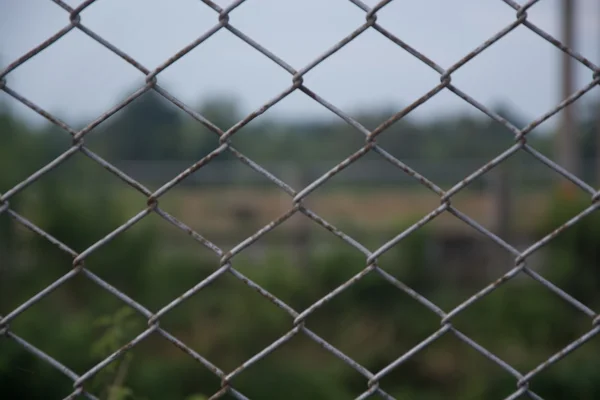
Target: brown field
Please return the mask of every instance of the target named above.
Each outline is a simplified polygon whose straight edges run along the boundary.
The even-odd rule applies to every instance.
[[[257,229],[288,211],[292,206],[292,198],[282,191],[254,188],[206,189],[179,189],[169,194],[166,208],[193,228],[197,228],[204,232],[229,232],[239,229],[242,214],[248,215],[247,223]],[[408,223],[414,223],[440,205],[440,197],[430,192],[401,189],[365,189],[359,190],[316,191],[305,200],[305,206],[336,226],[340,224],[349,224],[353,226],[376,231]],[[473,191],[457,194],[451,202],[456,208],[489,229],[493,229],[494,223],[495,206],[493,197],[489,194]],[[515,195],[513,211],[513,226],[515,230],[530,230],[545,210],[548,204],[549,196],[539,193]],[[448,213],[441,215],[431,224],[434,229],[457,231],[473,230],[468,225]]]

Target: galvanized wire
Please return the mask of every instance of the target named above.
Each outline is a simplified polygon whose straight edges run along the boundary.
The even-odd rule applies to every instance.
[[[393,399],[380,385],[380,380],[400,365],[444,335],[453,335],[514,377],[516,390],[506,400],[525,395],[533,399],[542,399],[528,387],[531,379],[600,333],[600,318],[598,314],[527,266],[528,258],[564,230],[589,215],[599,207],[600,192],[527,144],[527,134],[600,83],[600,68],[528,20],[527,10],[538,1],[532,0],[522,6],[511,0],[502,0],[516,11],[515,20],[448,68],[444,68],[388,30],[377,22],[377,13],[393,0],[381,1],[372,8],[358,0],[349,1],[365,12],[365,22],[343,39],[302,68],[298,70],[233,26],[231,12],[247,0],[239,0],[224,8],[208,0],[202,1],[216,12],[217,22],[212,28],[152,71],[84,25],[82,19],[83,10],[98,0],[87,0],[75,9],[60,0],[51,0],[68,13],[68,24],[42,43],[13,62],[0,73],[0,89],[72,136],[72,145],[55,159],[0,195],[0,213],[6,213],[17,222],[74,258],[72,268],[57,280],[0,319],[0,334],[60,371],[72,380],[74,390],[67,400],[82,395],[91,399],[97,398],[85,390],[85,384],[102,369],[152,334],[161,335],[214,373],[221,381],[221,389],[210,398],[215,399],[227,393],[238,399],[248,398],[235,389],[235,377],[296,335],[304,334],[365,377],[365,391],[356,399],[365,399],[375,394],[388,399]],[[524,26],[590,70],[590,82],[521,130],[453,84],[451,75],[520,25]],[[78,131],[12,89],[10,85],[10,73],[75,29],[82,32],[140,71],[145,77],[145,84],[121,102]],[[451,199],[471,183],[518,152],[528,153],[590,195],[589,207],[555,230],[523,251],[518,250],[452,205]],[[10,322],[58,287],[80,273],[134,309],[148,320],[148,328],[124,346],[80,376],[10,330]],[[591,319],[589,331],[530,371],[520,372],[451,325],[454,317],[521,273],[528,275]],[[448,90],[505,127],[514,135],[514,144],[446,191],[380,147],[375,140],[389,127],[444,90]],[[78,152],[100,165],[147,198],[147,206],[129,220],[82,252],[77,252],[47,233],[10,207],[10,199]],[[151,89],[158,93],[219,137],[219,145],[211,152],[153,192],[88,148],[84,141],[86,135],[114,114]],[[425,297],[379,267],[378,258],[408,236],[443,213],[449,213],[490,239],[514,257],[514,266],[501,277],[451,310],[445,311]],[[316,310],[369,274],[377,274],[440,317],[440,328],[380,371],[371,372],[321,338],[306,325],[306,319]],[[440,74],[439,82],[417,100],[376,127],[370,130],[305,85],[303,76],[367,30],[375,31]],[[158,83],[160,73],[222,29],[227,30],[292,75],[289,87],[225,131],[172,95]],[[305,187],[295,189],[243,154],[232,145],[230,140],[241,128],[295,91],[302,92],[365,135],[365,145]],[[153,212],[220,257],[219,269],[158,311],[152,312],[86,268],[85,259]],[[297,213],[301,213],[365,255],[365,269],[302,311],[297,311],[236,270],[232,264],[235,257],[270,231]],[[440,205],[412,226],[372,251],[306,207],[303,202],[314,190],[324,185],[334,176],[370,152],[374,152],[440,197]],[[290,330],[285,334],[231,372],[225,372],[158,325],[162,317],[224,274],[230,274],[262,295],[290,316]],[[159,207],[160,197],[224,152],[229,152],[244,164],[269,180],[290,196],[290,208],[280,216],[226,252]]]

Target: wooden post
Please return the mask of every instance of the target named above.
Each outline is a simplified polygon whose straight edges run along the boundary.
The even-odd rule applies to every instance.
[[[495,222],[496,234],[506,241],[511,232],[512,200],[510,182],[510,177],[509,166],[505,164],[502,164],[496,167],[495,184],[493,185],[495,206]]]
[[[575,121],[573,104],[562,109],[562,118],[559,131],[555,142],[557,155],[559,164],[568,171],[576,175],[580,173],[580,161],[578,143],[577,129]],[[574,0],[562,0],[561,5],[562,11],[560,14],[562,29],[562,35],[561,42],[571,49],[575,43],[574,36]],[[574,81],[573,67],[574,61],[571,56],[563,52],[562,57],[562,65],[561,76],[562,88],[561,101],[573,94],[574,90],[573,79]],[[573,186],[564,180],[560,180],[559,189],[560,193],[568,198],[573,198]]]
[[[511,180],[512,176],[511,171],[511,165],[504,163],[499,165],[495,169],[494,180],[492,184],[494,215],[494,222],[495,234],[507,243],[511,243],[512,239],[513,207],[512,184]],[[513,262],[514,257],[504,249],[498,247],[498,267],[502,270],[510,267]],[[493,276],[496,271],[490,271]]]
[[[310,235],[310,221],[305,215],[298,212],[289,222],[291,226],[291,253],[293,257],[295,265],[306,269],[310,263],[311,240]],[[310,183],[310,176],[306,170],[293,164],[289,164],[286,169],[284,181],[292,186],[297,192],[301,190]],[[290,199],[289,195],[285,194],[285,203],[289,208]]]

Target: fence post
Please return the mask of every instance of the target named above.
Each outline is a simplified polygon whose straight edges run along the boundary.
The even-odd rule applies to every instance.
[[[493,189],[494,193],[495,219],[495,223],[496,233],[503,239],[507,240],[511,232],[512,202],[512,196],[510,184],[511,175],[509,166],[505,164],[497,167]]]
[[[558,134],[555,140],[556,152],[559,164],[569,172],[576,175],[580,172],[577,129],[576,128],[573,104],[563,107],[561,122]],[[573,48],[575,31],[574,16],[574,9],[575,5],[573,0],[562,0],[561,5],[562,12],[560,14],[562,30],[562,41],[565,46],[569,48]],[[574,91],[574,86],[573,82],[574,78],[573,69],[574,59],[568,54],[563,51],[562,58],[562,63],[561,76],[562,88],[561,101],[570,96]],[[572,185],[564,180],[560,180],[559,186],[561,194],[570,197],[574,194]]]
[[[288,222],[290,226],[289,244],[294,255],[296,265],[303,268],[307,268],[310,262],[310,229],[308,218],[299,212],[298,214]],[[300,167],[293,163],[289,163],[285,168],[284,179],[293,188],[298,192],[311,183],[308,171],[304,168]],[[289,195],[283,194],[285,203],[289,203]]]
[[[496,172],[493,177],[492,184],[493,209],[494,214],[493,219],[495,234],[506,242],[511,243],[512,236],[513,208],[513,200],[511,182],[513,178],[509,164],[501,164],[496,168]],[[511,254],[498,247],[497,256],[498,263],[500,268],[506,268],[511,262]]]

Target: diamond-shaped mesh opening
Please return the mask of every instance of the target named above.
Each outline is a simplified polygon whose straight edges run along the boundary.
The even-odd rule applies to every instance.
[[[96,2],[82,13],[82,21],[85,26],[118,48],[127,53],[146,67],[151,69],[157,67],[214,26],[216,21],[213,17],[213,13],[199,2],[187,0],[182,2],[176,6],[172,6],[158,2],[151,4],[136,1],[127,3],[111,0]],[[151,7],[150,18],[137,18],[139,6]],[[168,42],[160,39],[168,31],[172,36]],[[177,24],[178,29],[169,29],[173,24]]]
[[[99,376],[95,383],[101,390],[96,392],[107,395],[112,391],[135,397],[150,398],[174,395],[183,399],[194,399],[198,396],[209,397],[220,390],[220,381],[216,375],[190,355],[178,348],[158,333],[153,333],[126,353],[127,354],[115,362],[115,366],[109,375]],[[166,377],[166,381],[156,379],[159,377]],[[194,371],[190,375],[189,371]]]
[[[27,3],[18,3],[11,6],[11,18],[4,18],[0,30],[3,34],[2,45],[2,55],[0,58],[0,64],[1,68],[5,68],[10,63],[58,32],[67,25],[68,20],[65,18],[65,14],[61,9],[51,2],[45,1],[38,1]],[[8,32],[16,28],[22,27],[24,23],[28,24],[37,25],[37,29],[31,29],[25,30],[18,36],[13,36],[8,41]],[[45,23],[42,25],[37,23],[43,18]]]
[[[377,139],[381,147],[387,152],[443,189],[448,190],[491,161],[504,151],[510,149],[515,143],[513,132],[505,126],[480,112],[467,102],[445,88],[399,121],[384,131]],[[475,191],[478,195],[493,186],[494,173],[490,172],[455,195],[453,199],[465,193],[471,194]],[[519,121],[512,115],[504,115],[501,104],[490,111],[505,117],[516,125]],[[405,182],[417,187],[418,180],[405,176]]]
[[[484,398],[498,396],[507,397],[514,392],[516,385],[516,379],[507,371],[471,346],[460,339],[451,332],[447,332],[422,350],[392,370],[380,380],[380,385],[396,398],[425,398],[432,399],[457,398]],[[485,384],[480,383],[485,375]],[[398,353],[394,360],[403,355]]]
[[[594,44],[580,39],[589,34],[595,34],[598,32],[597,19],[597,9],[594,4],[584,2],[580,4],[575,4],[574,15],[578,26],[576,35],[580,37],[573,42],[570,48],[584,55],[593,62],[597,64],[600,59],[600,54],[594,50]],[[554,0],[537,2],[534,6],[528,9],[528,19],[538,27],[542,31],[560,40],[562,36],[562,29],[561,16],[564,15],[564,2]],[[524,0],[520,0],[521,5],[528,2]],[[589,79],[589,74],[585,74],[585,80]],[[576,74],[578,79],[584,78],[578,74]]]
[[[11,337],[0,340],[0,354],[2,354],[0,364],[0,372],[3,378],[0,382],[0,388],[6,397],[11,398],[21,398],[25,395],[35,398],[42,398],[46,397],[55,398],[63,398],[69,395],[72,391],[72,381],[59,370],[50,364],[28,351],[25,351],[22,345]],[[38,379],[41,381],[36,385],[31,385],[31,379]]]
[[[14,195],[15,209],[38,228],[76,251],[83,251],[145,208],[144,197],[126,185],[119,186],[119,190],[111,190],[119,180],[105,171],[96,163],[78,152],[76,152],[39,179],[34,181],[25,189]],[[37,234],[35,238],[39,243],[41,239]],[[75,186],[79,190],[70,190]],[[100,219],[99,223],[91,223]],[[49,207],[54,207],[51,213]]]
[[[0,226],[2,226],[3,232],[10,239],[3,243],[2,250],[3,263],[0,282],[0,315],[6,315],[68,272],[72,265],[72,256],[29,229],[19,222],[23,217],[17,213],[10,215],[6,213],[0,216]]]
[[[247,3],[237,8],[232,15],[232,25],[237,29],[276,54],[284,60],[298,69],[311,62],[329,47],[354,30],[364,21],[361,11],[348,2],[341,0],[334,0],[330,6],[323,9],[321,2],[317,0],[297,0],[285,3],[271,0],[255,4]],[[265,13],[274,16],[265,22],[260,16]],[[276,30],[279,35],[272,35]],[[310,28],[306,27],[309,22]]]
[[[468,209],[474,215],[467,215],[453,206],[452,210],[442,212],[417,230],[407,236],[378,258],[381,268],[424,298],[419,298],[422,303],[425,298],[435,306],[445,310],[464,300],[464,293],[477,289],[504,273],[514,265],[514,256],[505,248],[506,244],[499,244],[497,239],[489,237],[493,234],[472,219],[479,217],[472,209]],[[406,223],[395,228],[396,235],[401,235],[412,226]],[[431,305],[424,304],[431,309]]]
[[[318,94],[345,111],[351,115],[356,113],[354,105],[364,105],[381,108],[385,106],[408,105],[426,93],[439,83],[439,78],[435,72],[418,60],[375,31],[367,30],[359,35],[353,40],[321,63],[318,67],[308,72],[305,77],[306,85]],[[382,58],[391,66],[389,70],[373,73],[379,70]],[[356,60],[352,72],[345,68],[349,60]]]
[[[21,184],[42,168],[52,163],[70,148],[70,135],[59,128],[45,126],[41,128],[34,129],[34,136],[28,137],[32,127],[16,122],[13,116],[17,113],[17,108],[23,111],[25,115],[35,115],[30,110],[26,109],[20,104],[9,98],[7,103],[16,105],[15,110],[3,110],[0,106],[0,118],[5,141],[11,145],[3,147],[1,155],[5,166],[11,172],[0,175],[0,192],[5,193]],[[25,197],[22,193],[17,192],[16,196]]]
[[[537,393],[545,398],[576,396],[582,398],[593,397],[598,390],[598,383],[594,378],[590,376],[590,371],[594,371],[598,366],[598,360],[592,355],[597,352],[600,345],[600,338],[596,336],[586,342],[585,347],[581,347],[559,362],[553,364],[532,379],[531,385]]]
[[[476,99],[488,106],[498,97],[508,99],[508,104],[514,109],[519,110],[529,122],[538,116],[543,114],[564,99],[560,91],[560,86],[552,83],[556,81],[559,71],[555,60],[560,59],[562,55],[561,51],[526,27],[520,25],[458,70],[453,76],[453,83]],[[501,78],[495,75],[492,79],[501,79],[504,84],[497,87],[494,92],[484,91],[482,87],[482,83],[492,78],[487,73],[492,65],[500,67],[502,72]],[[591,73],[589,69],[577,62],[573,63],[574,73],[578,76],[588,75],[584,81],[577,80],[572,91],[577,91],[588,83],[591,79]],[[525,68],[536,68],[536,76],[525,78],[521,72]],[[540,90],[531,90],[533,86],[540,87]]]
[[[307,320],[308,326],[315,326],[314,331],[334,346],[357,362],[370,370],[374,371],[390,363],[400,354],[407,351],[429,333],[439,327],[439,318],[401,290],[390,283],[375,271],[365,276],[310,315]],[[392,315],[388,318],[381,318],[382,314]],[[407,329],[409,323],[411,328]]]
[[[487,39],[514,21],[514,12],[501,2],[482,2],[463,3],[458,6],[454,6],[442,0],[427,0],[408,5],[392,2],[378,12],[378,22],[382,27],[421,52],[425,55],[444,67],[448,67],[478,46]],[[433,35],[429,32],[434,25],[440,29],[440,35]],[[378,2],[370,2],[374,5]]]
[[[89,149],[112,164],[121,172],[143,185],[149,190],[155,190],[170,182],[173,178],[197,163],[210,156],[219,146],[217,135],[171,101],[155,91],[150,90],[144,93],[124,108],[118,111],[105,123],[95,129],[86,137]],[[212,183],[210,177],[216,167],[212,163],[217,163],[233,158],[226,151],[207,161],[203,170],[190,174],[175,188],[175,192],[184,190],[197,183]],[[218,123],[220,115],[213,113],[209,106],[200,106],[200,112]],[[168,192],[161,200],[167,197],[169,202],[174,198]],[[198,110],[190,109],[190,113],[198,114]]]
[[[322,347],[322,338],[317,336],[317,340],[303,332],[299,332],[272,352],[254,364],[234,379],[234,385],[255,398],[275,398],[284,397],[292,399],[321,398],[345,398],[358,396],[365,389],[367,379],[354,369],[330,351]],[[290,393],[288,389],[293,382],[301,382],[297,389]],[[291,358],[295,359],[294,363],[286,362]],[[306,373],[313,370],[318,373]],[[266,375],[268,380],[263,380]]]
[[[120,95],[130,87],[138,88],[143,84],[143,80],[135,69],[96,41],[77,29],[73,29],[10,73],[11,87],[21,95],[56,116],[75,126],[96,117],[99,109],[104,111],[114,106],[115,102],[114,97]],[[91,58],[97,59],[102,68],[91,73],[85,60]],[[76,114],[70,110],[72,103],[80,104],[82,107]],[[56,69],[61,72],[55,76],[48,76],[46,68]],[[76,51],[72,49],[82,49],[77,51],[78,56],[71,58]],[[89,93],[95,93],[90,100]]]
[[[582,95],[571,105],[572,111],[576,116],[572,129],[580,157],[577,161],[577,171],[576,178],[588,184],[598,177],[595,171],[594,157],[590,152],[595,144],[594,136],[590,129],[591,125],[597,125],[589,115],[590,110],[597,110],[598,96],[600,92],[598,85],[589,87],[589,79],[581,86],[588,85],[576,93]],[[554,140],[552,135],[563,130],[561,124],[564,111],[554,113],[554,109],[539,116],[526,128],[529,129],[533,123],[536,127],[527,135],[529,145],[536,151],[529,151],[528,154],[548,167],[548,159],[569,172],[574,172],[572,166],[567,165],[559,158],[560,148],[564,145]],[[557,172],[556,167],[542,168],[548,173]]]
[[[243,99],[246,113],[253,111],[291,86],[291,77],[286,71],[229,31],[221,29],[208,39],[200,44],[158,75],[159,83],[164,82],[165,88],[172,88],[173,94],[177,96],[192,102],[197,100],[198,92],[194,88],[202,87],[202,94],[235,93],[241,88],[250,95]],[[225,129],[230,127],[221,127]]]
[[[135,310],[127,306],[91,281],[88,277],[78,274],[71,276],[65,274],[67,279],[63,279],[58,287],[12,319],[9,326],[12,332],[76,371],[80,372],[91,368],[139,334],[145,327],[145,321]],[[31,319],[30,315],[38,315],[43,317]]]
[[[205,287],[164,316],[161,323],[167,330],[228,373],[259,352],[288,331],[291,318],[282,310],[232,275],[227,273]],[[194,317],[190,318],[191,313]]]
[[[303,92],[296,90],[274,105],[265,112],[242,127],[231,139],[235,149],[296,189],[293,182],[288,182],[288,175],[296,172],[308,174],[313,178],[326,171],[328,167],[325,163],[332,161],[332,150],[337,152],[347,148],[349,153],[364,144],[364,134],[351,126]],[[235,172],[240,175],[236,182],[240,184],[259,183],[259,175],[242,164]],[[317,139],[321,144],[319,149],[312,148],[309,143]],[[281,160],[281,154],[288,155],[285,159]],[[234,123],[229,123],[224,129],[228,128]],[[241,121],[241,117],[232,122]]]
[[[589,317],[566,302],[541,284],[522,273],[479,300],[453,319],[453,325],[484,347],[520,371],[529,371],[589,330],[590,326]],[[544,271],[543,265],[536,269]]]

